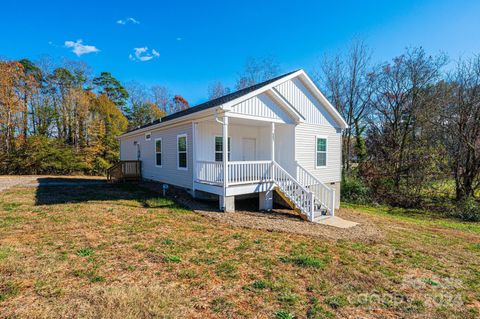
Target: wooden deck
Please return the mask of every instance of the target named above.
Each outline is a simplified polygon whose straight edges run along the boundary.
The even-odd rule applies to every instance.
[[[125,161],[120,161],[108,169],[107,174],[107,180],[110,182],[116,182],[123,181],[121,182],[132,181],[137,181],[141,180],[141,161],[135,160],[129,160]]]

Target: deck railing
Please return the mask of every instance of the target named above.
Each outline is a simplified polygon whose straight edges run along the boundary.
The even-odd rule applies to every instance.
[[[111,182],[120,180],[124,181],[131,180],[139,180],[141,177],[141,161],[135,160],[124,160],[118,162],[110,167],[107,171],[107,180]]]

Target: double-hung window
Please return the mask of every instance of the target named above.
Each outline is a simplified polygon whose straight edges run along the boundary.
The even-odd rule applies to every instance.
[[[177,161],[177,168],[186,170],[187,168],[187,134],[177,135],[177,154],[178,152]]]
[[[161,167],[162,165],[162,139],[160,138],[156,139],[155,140],[155,161],[156,161],[155,163],[157,167]]]
[[[218,162],[222,162],[223,160],[223,137],[221,136],[215,136],[215,161]],[[228,161],[230,161],[231,145],[230,137],[228,137],[228,152],[227,150]]]
[[[316,139],[316,166],[317,168],[322,167],[326,167],[327,165],[327,137],[317,136]]]

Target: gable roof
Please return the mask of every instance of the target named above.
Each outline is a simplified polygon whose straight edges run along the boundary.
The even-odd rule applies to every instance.
[[[157,124],[165,122],[187,115],[208,109],[216,107],[234,100],[247,94],[257,90],[267,85],[299,71],[298,69],[294,71],[290,72],[254,85],[248,87],[225,95],[220,97],[195,106],[189,108],[181,111],[179,111],[147,124],[132,129],[125,133],[129,133],[135,131]]]
[[[274,88],[277,84],[292,78],[299,76],[303,79],[307,87],[322,103],[332,115],[342,128],[348,128],[348,125],[340,114],[323,95],[318,88],[308,76],[302,68],[294,71],[290,72],[251,86],[225,95],[220,97],[169,115],[142,126],[137,127],[126,132],[119,136],[123,136],[149,127],[154,126],[195,113],[217,107],[221,107],[226,110],[232,106],[242,101],[271,89],[273,95],[286,109],[291,114],[299,118],[303,118],[296,108],[283,98],[277,96],[278,92]]]

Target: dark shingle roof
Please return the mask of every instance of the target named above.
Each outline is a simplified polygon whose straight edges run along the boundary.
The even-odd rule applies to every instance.
[[[280,79],[294,73],[299,70],[294,71],[290,72],[271,79],[251,86],[231,93],[227,94],[223,96],[206,102],[172,114],[164,117],[142,126],[137,127],[127,132],[128,133],[161,123],[184,116],[218,106],[226,103],[236,99],[240,97],[263,87]]]

